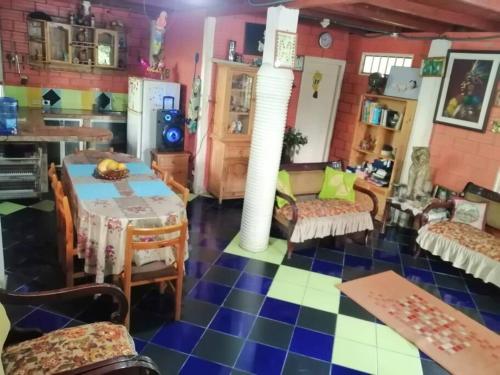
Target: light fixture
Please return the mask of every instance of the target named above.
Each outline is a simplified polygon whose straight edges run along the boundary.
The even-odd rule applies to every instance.
[[[320,25],[323,27],[321,28],[327,28],[330,24],[331,22],[329,18],[324,18],[320,21]]]

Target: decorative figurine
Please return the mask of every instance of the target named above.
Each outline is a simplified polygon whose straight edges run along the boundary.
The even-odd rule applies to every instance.
[[[432,187],[431,180],[430,167],[429,163],[430,157],[429,147],[414,147],[411,158],[412,160],[412,165],[410,166],[408,184],[408,194],[411,199],[415,199],[426,194],[430,184]]]
[[[370,93],[374,92],[375,94],[382,95],[387,81],[386,77],[377,72],[370,74],[368,78],[368,85],[369,83],[368,93]]]

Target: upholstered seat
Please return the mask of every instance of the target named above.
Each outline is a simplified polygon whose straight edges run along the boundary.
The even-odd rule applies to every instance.
[[[126,327],[111,323],[101,322],[53,331],[38,338],[26,341],[4,348],[2,355],[2,362],[6,374],[52,374],[79,368],[86,365],[125,355],[137,355],[132,338],[128,334]]]
[[[132,281],[138,281],[145,280],[162,277],[175,277],[178,271],[174,265],[168,265],[163,261],[156,261],[140,266],[132,265]]]

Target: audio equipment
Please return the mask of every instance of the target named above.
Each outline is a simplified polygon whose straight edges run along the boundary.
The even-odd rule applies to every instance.
[[[159,151],[183,151],[184,147],[184,140],[185,120],[180,110],[174,109],[174,97],[170,96],[165,96],[163,99],[163,109],[157,112],[157,138],[156,146]],[[166,101],[171,100],[171,109],[166,109]]]

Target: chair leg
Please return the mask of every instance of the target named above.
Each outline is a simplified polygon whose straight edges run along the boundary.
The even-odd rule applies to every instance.
[[[168,285],[166,282],[161,282],[159,285],[159,292],[161,295],[165,294],[166,290],[166,289]]]
[[[127,316],[125,320],[125,325],[129,331],[130,327],[130,323],[131,307],[131,285],[124,281],[123,284],[123,291],[127,299],[128,303],[128,311]]]
[[[294,249],[294,245],[291,241],[287,241],[287,252],[288,256],[287,254],[288,259],[290,259],[293,251]]]
[[[183,287],[183,277],[178,277],[176,281],[175,300],[175,320],[180,320],[181,314],[182,291]]]
[[[65,254],[65,269],[66,283],[66,287],[70,287],[74,286],[74,274],[73,276],[74,271],[73,254]]]
[[[365,230],[365,236],[364,240],[365,246],[368,246],[369,245],[369,241],[371,232],[370,230]]]

